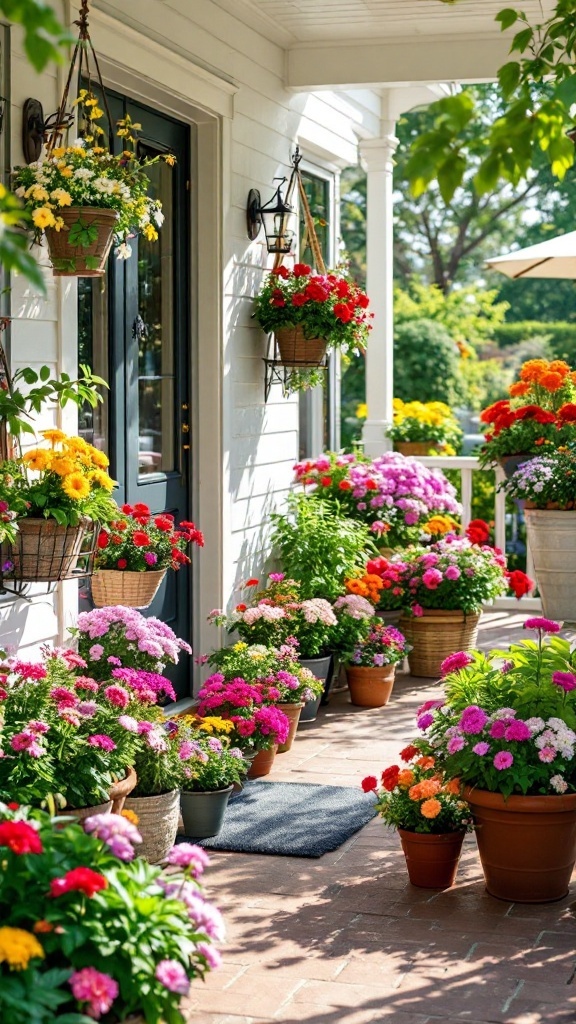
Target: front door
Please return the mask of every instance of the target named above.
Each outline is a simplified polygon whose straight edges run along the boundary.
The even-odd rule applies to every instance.
[[[157,242],[148,242],[141,234],[131,239],[132,256],[126,261],[110,257],[105,279],[79,278],[79,358],[110,382],[110,392],[104,408],[86,412],[81,427],[82,435],[109,453],[112,475],[120,484],[114,495],[119,504],[146,503],[154,513],[169,511],[178,521],[191,518],[190,470],[190,278],[188,257],[190,236],[189,196],[190,128],[127,99],[112,94],[107,97],[114,122],[127,114],[141,126],[139,147],[143,156],[171,153],[177,158],[172,168],[163,159],[150,169],[152,194],[162,201],[165,220]],[[178,572],[169,571],[148,613],[168,623],[178,636],[190,642],[192,623],[190,570],[184,567]],[[191,674],[190,658],[182,656],[179,665],[168,673],[181,697],[190,692]]]

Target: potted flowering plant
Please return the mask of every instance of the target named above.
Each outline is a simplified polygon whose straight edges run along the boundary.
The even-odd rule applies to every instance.
[[[388,624],[397,624],[400,618],[404,600],[403,573],[406,565],[396,555],[392,560],[382,556],[367,561],[365,575],[351,578],[345,581],[346,591],[365,597],[376,607],[376,614]]]
[[[576,376],[567,363],[561,360],[532,359],[523,364],[520,371],[520,380],[510,386],[510,399],[502,400],[492,404],[481,413],[480,419],[486,426],[486,440],[480,451],[481,464],[486,466],[500,461],[507,475],[530,456],[541,454],[543,448],[558,447],[576,440]]]
[[[29,449],[19,458],[3,462],[0,467],[3,483],[0,490],[3,500],[8,501],[7,491],[13,493],[9,503],[17,513],[18,533],[13,544],[7,547],[6,552],[13,567],[10,573],[20,580],[53,581],[73,576],[90,523],[106,522],[114,513],[116,507],[109,494],[116,485],[107,472],[108,460],[105,454],[78,437],[71,437],[56,428],[41,432],[48,446]]]
[[[396,450],[402,454],[415,456],[433,454],[456,455],[462,443],[463,433],[450,407],[441,402],[404,402],[400,399],[394,399],[394,409],[393,424],[385,430],[386,436],[394,441]]]
[[[576,439],[569,447],[554,448],[550,446],[541,454],[520,465],[506,483],[506,491],[512,499],[524,501],[527,535],[545,616],[564,620],[574,619],[573,594],[576,565],[575,525],[576,517]]]
[[[222,826],[228,801],[235,787],[240,789],[247,773],[250,763],[239,748],[231,745],[227,736],[210,735],[197,726],[191,715],[177,721],[178,733],[184,753],[191,752],[185,763],[181,796],[181,809],[185,835],[200,839],[217,835]]]
[[[248,773],[248,778],[256,778],[270,773],[279,744],[287,742],[289,730],[288,717],[276,706],[270,705],[281,696],[278,688],[268,682],[246,681],[240,676],[228,682],[220,671],[207,678],[198,695],[200,701],[197,712],[202,717],[214,714],[233,722],[235,730],[230,739],[248,755],[253,755],[251,768]]]
[[[477,838],[488,891],[501,899],[523,902],[544,902],[565,896],[576,857],[576,658],[570,642],[558,636],[560,625],[541,616],[528,619],[523,625],[537,637],[488,654],[456,652],[442,664],[446,700],[422,706],[417,723],[426,736],[443,772],[460,777],[478,827]]]
[[[4,869],[0,875],[0,1017],[11,1024],[27,1024],[32,1020],[48,1024],[58,1021],[85,1024],[101,1019],[112,1024],[129,1019],[136,1024],[160,1024],[164,1021],[184,1024],[185,1016],[178,1007],[193,981],[220,965],[220,955],[214,943],[224,938],[224,926],[218,910],[206,900],[198,880],[209,860],[203,850],[188,843],[175,847],[168,853],[169,875],[135,857],[140,843],[139,831],[131,821],[118,815],[95,815],[80,825],[51,820],[48,814],[12,804],[0,806],[0,848]]]
[[[13,177],[15,192],[32,218],[37,240],[45,233],[55,276],[102,276],[113,239],[117,247],[116,254],[120,259],[129,258],[132,251],[128,240],[138,228],[148,241],[155,241],[164,219],[160,201],[151,197],[148,170],[160,157],[143,157],[137,151],[139,125],[133,123],[128,115],[118,122],[118,136],[123,139],[124,150],[114,155],[108,147],[95,144],[104,131],[97,123],[103,115],[96,96],[82,88],[77,99],[92,130],[71,146],[51,148],[38,163],[14,168]],[[161,157],[170,165],[176,161],[169,152]]]
[[[401,751],[400,757],[406,766],[391,765],[383,771],[380,786],[376,777],[370,775],[362,781],[363,792],[374,792],[377,797],[376,808],[385,823],[398,831],[406,861],[410,882],[419,887],[445,889],[454,884],[464,836],[473,823],[469,807],[460,797],[460,780],[445,776],[435,757],[422,754],[418,747],[412,744]]]
[[[91,675],[98,680],[110,679],[114,669],[127,668],[154,673],[161,672],[168,663],[176,664],[182,651],[191,654],[191,648],[184,640],[177,638],[169,626],[154,617],[145,617],[135,609],[116,606],[79,614],[76,627],[70,629],[71,634],[77,638],[79,653],[86,662]]]
[[[123,504],[122,511],[99,533],[91,587],[94,604],[98,607],[110,605],[145,608],[151,604],[168,569],[179,570],[182,565],[189,564],[191,560],[186,550],[192,543],[203,547],[204,537],[193,523],[184,521],[177,528],[172,514],[152,515],[148,506],[138,502],[134,507]]]
[[[395,676],[396,665],[408,654],[410,647],[405,638],[395,627],[387,625],[374,617],[370,622],[368,630],[358,641],[349,654],[347,668],[348,683],[352,703],[359,706],[372,708],[386,706],[392,692]]]
[[[469,539],[450,535],[426,548],[415,547],[406,551],[404,557],[406,567],[403,577],[405,613],[400,620],[400,629],[406,636],[413,649],[409,655],[410,673],[416,676],[438,676],[441,663],[448,654],[456,648],[465,650],[475,646],[482,605],[492,600],[507,589],[506,559],[498,549],[473,544]]]
[[[440,471],[426,468],[414,458],[404,457],[399,453],[389,452],[372,460],[360,455],[342,455],[328,452],[315,460],[308,460],[295,464],[296,482],[307,488],[312,488],[315,497],[332,503],[347,516],[368,524],[372,533],[390,548],[418,542],[422,528],[432,515],[440,513],[459,515],[461,511],[454,488]]]
[[[337,348],[357,354],[365,351],[373,315],[368,312],[369,299],[363,291],[340,270],[323,275],[314,274],[308,264],[296,263],[292,271],[283,265],[272,270],[256,298],[253,316],[265,332],[275,334],[282,364],[294,368],[289,390],[308,387],[318,382],[318,376],[300,368],[320,366],[327,350]]]
[[[86,664],[74,651],[46,651],[42,662],[29,663],[16,658],[7,659],[2,666],[2,720],[0,726],[0,746],[4,753],[0,761],[0,799],[54,807],[69,807],[82,816],[93,812],[95,805],[110,810],[113,799],[122,800],[135,785],[136,777],[132,769],[137,745],[135,716],[139,711],[139,701],[134,693],[112,683],[99,685],[95,680],[78,674]]]

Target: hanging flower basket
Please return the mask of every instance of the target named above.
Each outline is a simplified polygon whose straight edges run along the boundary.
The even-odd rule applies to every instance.
[[[131,571],[98,569],[94,573],[91,581],[92,599],[95,607],[116,606],[122,606],[141,609],[149,607],[166,575],[166,570],[141,572]]]
[[[3,546],[3,570],[12,579],[25,582],[56,582],[77,576],[90,574],[95,541],[96,530],[89,545],[87,541],[88,532],[93,525],[90,520],[84,518],[78,526],[59,526],[54,519],[25,518],[20,520],[18,534],[14,544]],[[80,557],[87,564],[79,568],[78,564]],[[12,563],[13,569],[6,569],[6,562]]]
[[[119,216],[114,210],[91,207],[82,207],[72,206],[58,211],[65,224],[59,231],[52,227],[46,227],[45,232],[54,276],[100,277],[104,275],[106,266]]]
[[[326,354],[327,346],[326,338],[306,338],[302,325],[292,325],[284,327],[278,327],[275,331],[281,362],[287,366],[302,366],[317,367],[321,365]]]

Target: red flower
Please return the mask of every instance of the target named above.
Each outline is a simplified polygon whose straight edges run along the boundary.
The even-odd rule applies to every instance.
[[[254,586],[259,584],[259,579],[255,578],[251,578],[246,581],[245,587],[249,587]]]
[[[109,535],[105,531],[101,531],[98,536],[97,545],[99,549],[103,549],[107,547],[109,542]]]
[[[564,422],[576,422],[576,403],[570,403],[570,402],[562,405],[558,411],[558,419]]]
[[[273,269],[271,272],[272,275],[286,279],[289,277],[290,273],[288,269],[283,265]]]
[[[128,528],[128,524],[123,520],[119,520],[111,524],[113,528],[119,531],[124,532]]]
[[[164,515],[160,515],[155,517],[154,522],[157,528],[165,532],[170,532],[173,527],[173,519],[168,517]]]
[[[510,589],[512,589],[516,598],[520,599],[531,591],[535,585],[533,580],[520,570],[514,570],[506,573]]]
[[[400,753],[400,756],[403,761],[408,762],[412,760],[419,752],[418,748],[412,744],[410,744],[403,749]]]
[[[366,294],[361,292],[357,296],[355,301],[356,305],[362,308],[367,308],[369,304],[369,299]]]
[[[9,802],[7,805],[8,809],[13,810],[18,810],[20,806],[20,804],[16,802]]]
[[[322,283],[317,280],[311,280],[306,286],[304,295],[311,300],[320,302],[324,302],[329,298],[329,293],[326,287],[324,287]]]
[[[142,531],[135,531],[133,535],[133,542],[135,546],[140,547],[146,546],[150,544],[150,539],[148,535]]]
[[[122,512],[127,515],[128,515],[132,514],[134,510],[133,506],[132,506],[128,504],[125,504],[121,506]]]
[[[81,866],[70,870],[64,876],[53,879],[50,884],[50,896],[57,897],[72,891],[78,891],[91,898],[96,893],[108,887],[108,881],[103,875],[89,868]]]
[[[334,290],[337,296],[342,299],[348,297],[350,293],[350,287],[347,281],[341,280],[335,283]]]
[[[556,423],[556,418],[553,412],[542,409],[539,409],[537,413],[534,416],[535,421],[540,424],[545,424]]]
[[[149,506],[143,503],[136,503],[134,506],[134,512],[140,515],[150,515],[150,510]]]
[[[19,855],[31,853],[35,854],[39,854],[43,852],[43,847],[37,832],[31,825],[24,821],[5,821],[0,824],[0,846],[6,846],[14,853]],[[12,809],[15,805],[9,805]]]
[[[247,605],[243,603],[241,603],[237,605],[235,610],[238,612],[242,612],[246,611],[247,607]]]
[[[311,271],[311,267],[304,263],[296,263],[293,269],[293,273],[295,277],[305,277],[310,275]]]
[[[141,514],[139,515],[134,515],[133,520],[141,526],[147,526],[150,521],[151,515]]]
[[[295,293],[292,298],[292,305],[296,307],[301,307],[309,301],[305,294],[301,293]]]
[[[369,490],[377,490],[378,486],[377,482],[369,478],[366,482],[366,488]]]
[[[473,544],[483,544],[490,540],[490,528],[486,522],[480,519],[476,519],[471,521],[465,531],[468,538]]]
[[[365,794],[377,790],[378,781],[375,776],[368,776],[362,780],[361,786]]]
[[[499,400],[491,405],[481,412],[480,417],[480,421],[484,423],[493,423],[501,414],[510,410],[510,404],[508,400]]]
[[[338,485],[340,490],[349,490],[353,487],[352,486],[350,482],[346,480],[341,480]]]
[[[397,783],[400,771],[400,769],[396,766],[391,766],[382,772],[382,783],[385,789],[390,792],[394,789]]]
[[[271,304],[276,307],[281,308],[279,307],[284,307],[286,304],[284,299],[283,297],[281,298],[274,298],[271,300]]]
[[[119,535],[112,535],[111,540],[112,544],[117,545],[119,545],[123,543],[123,538]]]
[[[334,314],[340,321],[344,323],[348,323],[353,317],[353,313],[349,306],[345,303],[336,303],[333,308]]]
[[[325,487],[330,487],[332,484],[332,478],[328,476],[323,476],[320,480],[321,485]]]
[[[128,564],[126,559],[122,558],[117,560],[117,568],[123,570],[121,569],[126,569],[127,565]]]

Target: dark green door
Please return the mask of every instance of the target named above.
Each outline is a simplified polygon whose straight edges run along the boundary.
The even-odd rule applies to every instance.
[[[156,243],[139,235],[131,239],[132,257],[122,261],[111,255],[105,280],[79,279],[79,325],[80,357],[110,382],[110,394],[105,407],[94,415],[88,410],[81,425],[82,434],[109,453],[112,475],[120,484],[114,496],[119,503],[146,503],[154,513],[169,511],[179,520],[191,518],[190,469],[190,276],[189,265],[190,223],[189,206],[190,128],[129,100],[112,94],[108,97],[113,121],[127,115],[142,126],[139,146],[143,155],[173,153],[177,162],[172,168],[162,159],[150,171],[152,193],[162,201],[165,220]],[[192,623],[190,571],[186,567],[175,573],[170,570],[149,612],[169,624],[180,637],[190,642]],[[184,655],[176,669],[168,672],[181,697],[190,692],[191,660]]]

